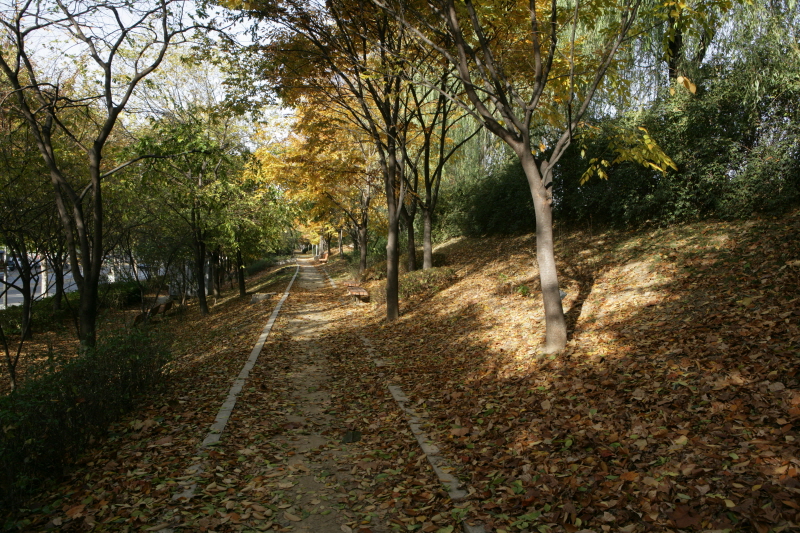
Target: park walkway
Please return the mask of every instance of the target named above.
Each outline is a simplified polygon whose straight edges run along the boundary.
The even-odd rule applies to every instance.
[[[252,491],[246,491],[232,507],[242,509],[239,519],[246,515],[251,494],[271,495],[266,503],[278,508],[256,526],[272,523],[272,527],[288,528],[299,533],[340,533],[349,529],[359,530],[354,515],[345,509],[351,464],[348,455],[348,444],[341,441],[348,431],[345,425],[331,410],[331,392],[339,388],[328,373],[326,345],[321,340],[335,324],[347,304],[340,291],[334,291],[310,261],[301,259],[299,275],[253,370],[245,390],[238,400],[229,423],[214,450],[226,457],[245,457],[244,464],[249,465]],[[369,524],[370,530],[376,532],[385,530],[379,524]]]
[[[140,407],[109,429],[109,437],[79,459],[65,481],[37,498],[15,526],[20,531],[116,531],[205,532],[274,531],[301,533],[388,533],[393,528],[420,525],[425,532],[448,530],[451,488],[424,463],[434,450],[426,445],[417,419],[409,429],[408,418],[413,412],[395,401],[400,388],[386,384],[405,381],[364,336],[371,329],[369,308],[357,305],[308,258],[300,258],[297,266],[284,266],[278,277],[284,281],[254,286],[254,291],[279,291],[251,299],[229,298],[206,318],[176,319],[175,327],[190,328],[163,390],[148,396]]]

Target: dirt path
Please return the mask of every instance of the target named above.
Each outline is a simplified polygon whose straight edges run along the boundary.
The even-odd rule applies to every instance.
[[[327,331],[334,327],[338,318],[345,312],[339,291],[326,290],[327,282],[311,264],[301,262],[299,276],[257,363],[245,390],[240,397],[225,433],[210,457],[228,465],[213,464],[214,469],[226,471],[231,465],[230,458],[235,456],[237,475],[249,478],[251,490],[241,490],[236,497],[219,503],[238,514],[231,520],[248,521],[258,529],[290,530],[300,533],[337,533],[362,530],[377,532],[387,530],[380,524],[357,520],[348,491],[352,466],[347,441],[355,437],[331,409],[331,390],[341,390],[327,372],[324,338]]]
[[[216,444],[203,446],[221,408],[230,410],[230,390],[282,292],[261,302],[238,301],[232,304],[230,316],[224,307],[215,310],[216,322],[200,321],[193,327],[205,327],[185,357],[187,367],[171,377],[167,388],[111,428],[109,438],[79,459],[69,477],[33,501],[15,526],[22,531],[117,531],[204,532],[277,531],[303,533],[387,532],[384,510],[377,510],[369,500],[370,490],[354,474],[362,444],[350,429],[330,397],[352,394],[344,382],[337,382],[330,370],[335,332],[354,310],[340,290],[331,288],[321,273],[308,262],[301,260],[299,273],[256,362],[245,382]]]

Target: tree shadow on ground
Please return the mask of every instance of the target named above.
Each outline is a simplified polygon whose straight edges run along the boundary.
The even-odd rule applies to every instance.
[[[741,524],[794,524],[797,520],[793,506],[784,503],[800,486],[795,473],[800,433],[791,410],[800,398],[795,360],[800,335],[796,302],[800,299],[800,271],[784,266],[800,253],[793,225],[784,221],[703,231],[698,226],[604,239],[603,261],[560,261],[558,269],[577,284],[578,292],[567,314],[572,334],[567,352],[550,358],[535,358],[506,339],[511,332],[503,329],[503,315],[487,311],[515,303],[487,292],[484,300],[445,301],[436,298],[416,308],[407,308],[401,320],[387,325],[378,317],[361,327],[393,365],[386,381],[400,383],[413,403],[421,404],[435,439],[481,501],[475,508],[476,517],[499,527],[512,524],[506,517],[541,511],[541,523],[564,523],[598,529],[609,522],[636,531],[704,523],[712,529],[729,529]],[[469,427],[469,434],[455,437],[450,428]],[[530,327],[542,338],[545,324],[533,322]],[[760,491],[743,493],[736,488],[759,485]],[[462,267],[467,273],[481,270],[475,265]],[[493,264],[497,259],[483,259],[482,266]]]

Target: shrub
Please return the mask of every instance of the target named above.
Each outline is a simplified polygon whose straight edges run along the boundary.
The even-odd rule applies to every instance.
[[[440,291],[451,283],[455,278],[455,269],[448,267],[442,267],[408,272],[400,277],[399,290],[399,294],[400,298],[407,298],[414,295],[425,294],[431,294]]]
[[[110,423],[132,408],[135,398],[159,381],[168,358],[165,348],[151,334],[135,330],[113,333],[100,339],[96,348],[71,361],[59,366],[53,361],[35,371],[35,376],[26,380],[18,390],[0,400],[0,506],[9,507],[39,486],[41,481],[59,475],[65,465],[75,458],[97,437],[102,435]]]
[[[435,267],[430,269],[403,273],[399,274],[399,298],[404,299],[412,296],[425,295],[429,296],[443,289],[452,284],[456,277],[455,269],[448,267]],[[370,291],[372,301],[377,304],[382,304],[386,302],[386,296],[385,291],[386,285],[385,280],[376,286],[377,290]]]
[[[280,260],[289,258],[291,256],[270,255],[266,257],[255,261],[245,267],[245,272],[247,276],[250,276],[263,271],[277,264]]]
[[[267,269],[270,266],[275,262],[270,259],[258,259],[245,267],[245,272],[247,276],[250,276]]]
[[[100,284],[98,289],[99,299],[99,304],[101,308],[112,308],[117,309],[132,305],[141,303],[142,297],[140,285],[135,281],[119,281],[117,282]]]

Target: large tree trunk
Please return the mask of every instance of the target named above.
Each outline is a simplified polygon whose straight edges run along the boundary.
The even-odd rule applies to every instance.
[[[422,211],[423,219],[423,270],[429,269],[433,267],[432,250],[432,210],[427,208],[423,207]]]
[[[357,231],[358,231],[359,264],[359,281],[363,281],[364,273],[367,267],[367,244],[368,234],[366,226],[359,226]]]
[[[27,251],[23,249],[20,254],[18,262],[19,281],[21,280],[23,301],[22,306],[21,332],[23,341],[32,339],[32,329],[31,325],[32,313],[32,305],[34,296],[32,292],[35,288],[32,284],[32,266],[27,258]]]
[[[205,315],[209,314],[209,311],[206,294],[205,275],[205,262],[206,248],[205,243],[203,240],[196,238],[195,243],[195,264],[194,266],[197,289],[198,301],[201,314]]]
[[[567,341],[567,327],[560,296],[554,250],[552,211],[552,202],[548,197],[546,188],[538,166],[532,155],[523,153],[518,154],[528,181],[534,205],[536,220],[536,241],[537,257],[545,312],[546,326],[545,353],[554,353],[564,349]]]
[[[387,157],[384,163],[384,178],[387,207],[388,230],[387,235],[387,272],[386,287],[387,321],[391,322],[399,318],[399,224],[400,214],[399,209],[402,205],[402,193],[403,193],[399,166],[390,136],[390,146],[386,149]],[[401,189],[398,197],[396,186]]]
[[[58,265],[51,265],[53,274],[55,279],[53,300],[52,301],[52,308],[54,312],[60,311],[62,305],[62,301],[64,293],[64,283],[63,262]]]
[[[392,321],[399,318],[399,241],[399,219],[390,212],[395,210],[390,208],[389,219],[390,221],[388,230],[386,250],[387,250],[387,270],[386,289],[387,311],[387,320]]]
[[[239,294],[240,296],[245,297],[247,293],[246,292],[243,259],[242,260],[241,250],[237,250],[236,260],[237,280],[238,278]]]
[[[83,283],[79,286],[80,294],[79,314],[80,344],[83,349],[93,348],[96,343],[96,326],[99,296],[99,284],[104,253],[103,248],[103,242],[104,210],[100,182],[101,150],[103,146],[95,146],[89,158],[89,166],[91,181],[91,212],[92,234],[88,235],[85,226],[78,232],[81,251],[81,258]],[[79,206],[74,206],[76,225],[81,226],[85,223],[85,219]]]
[[[668,25],[676,27],[673,39],[668,43],[667,48],[668,51],[666,59],[668,70],[668,84],[671,84],[680,74],[679,70],[683,62],[683,50],[684,46],[682,30],[678,26],[678,19],[671,16],[667,20]]]
[[[45,253],[45,261],[51,272],[54,279],[54,292],[52,302],[52,308],[53,312],[60,311],[64,292],[64,274],[65,258],[62,249],[53,249],[52,243]]]
[[[94,280],[88,280],[80,294],[79,311],[79,315],[80,341],[82,348],[86,349],[94,346],[96,342],[96,329],[97,305],[99,292],[98,283]]]

